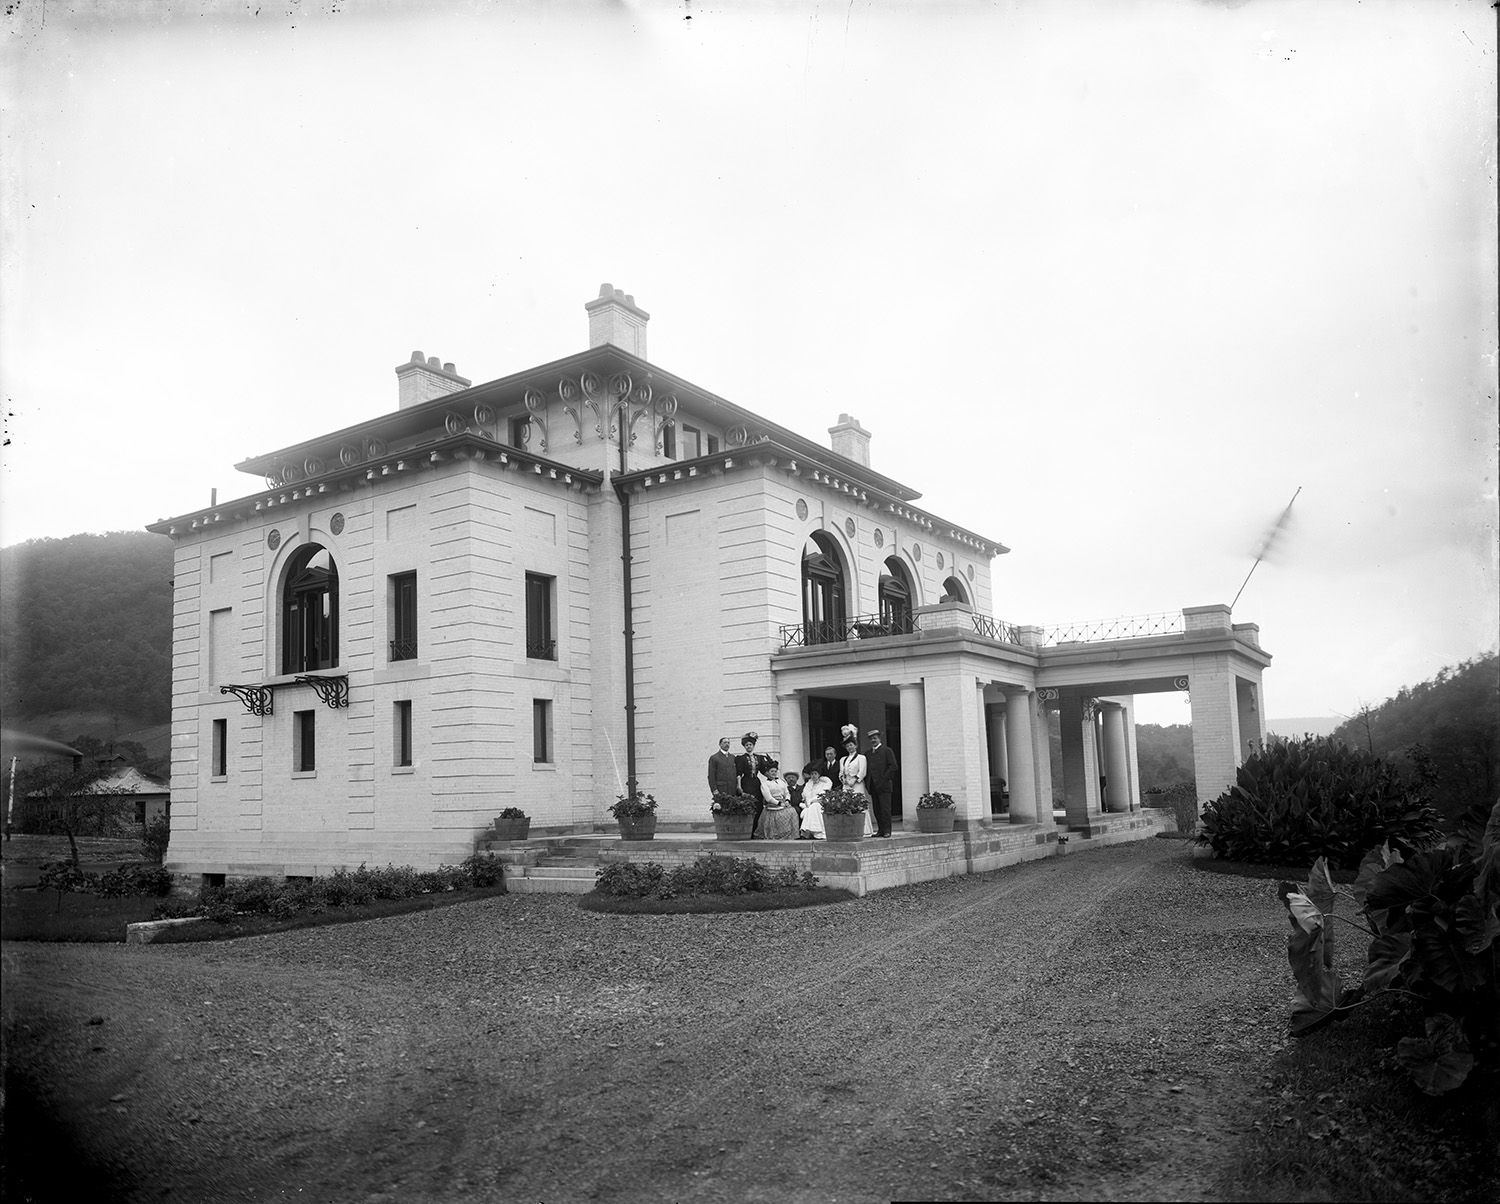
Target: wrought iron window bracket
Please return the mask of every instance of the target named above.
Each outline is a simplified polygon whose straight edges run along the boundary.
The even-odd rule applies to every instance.
[[[272,716],[274,691],[272,686],[232,684],[219,687],[221,694],[231,694],[240,700],[250,714],[260,716]]]
[[[331,709],[348,707],[348,678],[344,675],[325,677],[321,676],[301,675],[293,679],[296,683],[310,685],[318,695],[321,701]]]

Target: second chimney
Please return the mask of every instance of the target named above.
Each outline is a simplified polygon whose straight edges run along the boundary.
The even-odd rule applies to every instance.
[[[399,395],[398,408],[404,409],[468,387],[473,382],[456,374],[454,363],[441,363],[437,357],[424,358],[420,349],[412,352],[410,361],[394,368],[398,377]]]
[[[870,467],[869,443],[871,435],[861,427],[858,421],[846,413],[841,413],[838,424],[829,429],[832,451],[865,467]]]
[[[651,315],[635,305],[634,298],[608,283],[600,285],[598,297],[586,303],[585,308],[589,315],[589,347],[611,344],[642,359],[646,359],[646,325]]]

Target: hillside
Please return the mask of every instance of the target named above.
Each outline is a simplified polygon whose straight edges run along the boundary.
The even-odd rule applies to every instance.
[[[161,726],[170,719],[172,588],[172,546],[166,538],[142,532],[118,532],[33,540],[0,550],[0,705],[7,726],[24,728],[68,741],[81,734],[156,746],[164,743]]]

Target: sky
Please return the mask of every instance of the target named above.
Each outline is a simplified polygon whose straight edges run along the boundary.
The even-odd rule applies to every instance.
[[[609,281],[650,313],[649,358],[664,369],[816,440],[846,412],[872,433],[872,467],[923,492],[922,507],[1010,547],[993,565],[997,617],[1044,625],[1232,602],[1266,533],[1296,493],[1289,526],[1233,607],[1274,657],[1263,686],[1268,717],[1347,715],[1500,644],[1497,556],[1496,25],[1487,0],[1175,0],[847,3],[103,2],[18,1],[0,21],[0,384],[7,404],[0,462],[0,543],[141,526],[262,488],[232,464],[396,408],[395,367],[420,348],[479,384],[586,348],[586,303]],[[1142,699],[1142,720],[1188,722],[1180,696]]]

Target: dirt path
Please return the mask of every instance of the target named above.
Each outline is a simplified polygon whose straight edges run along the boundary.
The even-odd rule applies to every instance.
[[[1161,841],[1060,858],[993,875],[888,891],[847,906],[745,916],[616,917],[580,912],[569,899],[517,896],[406,917],[216,945],[135,948],[6,946],[6,1046],[12,1087],[78,1145],[77,1170],[112,1181],[127,1199],[852,1201],[901,1198],[1214,1199],[1228,1190],[1214,1176],[1284,1032],[1285,979],[1275,892],[1265,884],[1193,871],[1180,844]]]

